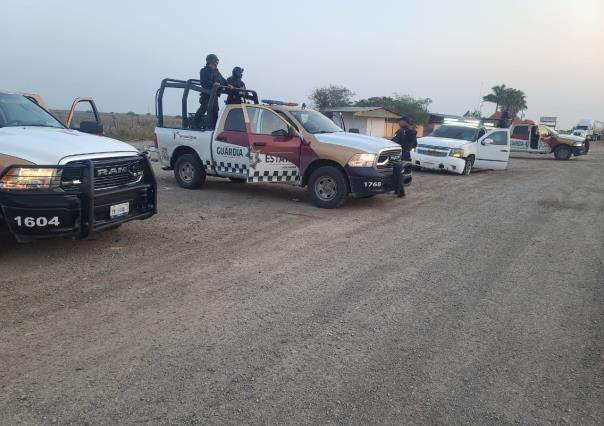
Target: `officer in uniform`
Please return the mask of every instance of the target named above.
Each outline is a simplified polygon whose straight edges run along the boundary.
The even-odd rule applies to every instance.
[[[246,89],[245,83],[243,82],[242,77],[244,69],[238,66],[233,68],[232,74],[227,80],[228,85],[236,89]],[[242,99],[240,95],[235,91],[228,93],[226,104],[238,104],[242,103]]]
[[[417,147],[417,139],[416,137],[417,133],[415,127],[411,124],[411,120],[408,116],[404,115],[399,118],[399,128],[392,139],[392,141],[398,144],[402,147],[402,161],[411,161],[411,156],[410,154],[411,150]],[[404,188],[401,183],[398,193],[398,197],[405,197],[405,192]],[[400,178],[400,173],[403,171],[396,168],[392,171]]]
[[[211,54],[206,57],[206,66],[200,70],[200,80],[203,88],[209,91],[215,86],[223,85],[224,86],[228,85],[227,81],[223,77],[218,69],[219,58],[215,54]],[[206,93],[202,93],[200,96],[200,107],[196,113],[194,119],[195,127],[199,128],[202,127],[202,120],[208,109],[210,99],[210,95]],[[212,117],[209,117],[210,128],[214,128],[218,118],[218,96],[214,99]]]
[[[411,161],[411,157],[410,154],[411,150],[417,147],[417,139],[416,137],[417,133],[415,127],[411,124],[411,120],[408,116],[404,115],[399,118],[399,128],[392,139],[392,141],[398,144],[402,147],[402,160],[407,161]]]

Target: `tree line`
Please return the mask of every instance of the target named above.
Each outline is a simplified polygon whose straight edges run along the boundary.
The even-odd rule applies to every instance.
[[[331,108],[348,106],[369,107],[382,107],[401,115],[409,115],[417,124],[427,124],[429,120],[429,107],[432,102],[431,98],[416,98],[409,95],[400,95],[396,93],[391,96],[380,96],[357,100],[352,99],[357,95],[351,90],[341,85],[330,85],[313,90],[309,97],[314,107],[319,110]],[[483,97],[483,102],[495,103],[495,111],[507,111],[512,117],[527,109],[526,94],[522,91],[502,84],[491,87],[493,92]],[[473,111],[470,115],[480,118],[480,111]]]

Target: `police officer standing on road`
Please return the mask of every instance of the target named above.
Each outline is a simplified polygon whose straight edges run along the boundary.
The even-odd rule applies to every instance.
[[[223,85],[224,86],[229,85],[218,69],[219,58],[214,54],[211,54],[206,57],[206,66],[200,70],[200,79],[202,87],[207,90],[211,90],[215,86]],[[200,107],[195,115],[194,122],[196,127],[200,128],[202,124],[202,119],[208,109],[210,100],[210,96],[207,92],[200,95]],[[218,117],[218,96],[214,99],[212,117],[209,117],[209,124],[211,124],[211,128],[215,127]]]
[[[411,161],[411,158],[410,154],[411,150],[417,147],[417,139],[416,137],[417,133],[415,127],[411,123],[411,119],[407,116],[404,115],[399,118],[399,128],[392,139],[392,141],[398,144],[402,147],[402,160],[407,161]]]
[[[399,128],[392,139],[392,141],[398,144],[402,147],[402,161],[411,161],[411,156],[410,154],[411,150],[417,147],[417,139],[416,137],[417,133],[415,127],[411,125],[411,120],[408,116],[404,115],[399,118]],[[398,193],[398,197],[404,197],[406,193],[401,183]],[[400,174],[401,171],[392,171],[395,173]]]
[[[241,89],[245,90],[246,88],[245,84],[242,79],[244,69],[238,66],[233,68],[232,74],[227,80],[228,85],[236,89]],[[227,99],[226,104],[238,104],[242,103],[242,99],[240,95],[235,91],[229,93]]]

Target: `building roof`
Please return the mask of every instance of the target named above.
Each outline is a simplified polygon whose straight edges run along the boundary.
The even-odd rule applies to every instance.
[[[377,106],[371,107],[361,107],[346,106],[342,107],[327,108],[322,110],[321,112],[334,113],[334,112],[345,113],[351,113],[355,116],[362,117],[391,118],[397,118],[401,115],[395,112],[382,107]]]

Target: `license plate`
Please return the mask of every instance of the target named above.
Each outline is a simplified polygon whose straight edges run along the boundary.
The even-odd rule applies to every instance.
[[[112,219],[127,216],[129,212],[129,202],[124,202],[126,203],[122,203],[110,206],[110,218]]]

